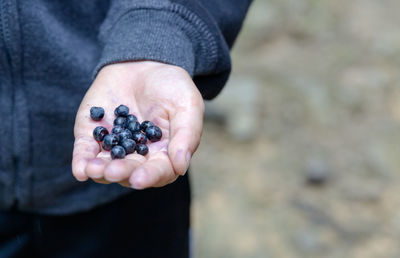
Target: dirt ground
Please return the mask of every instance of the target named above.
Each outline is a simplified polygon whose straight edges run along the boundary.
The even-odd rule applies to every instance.
[[[194,252],[197,258],[262,258],[318,257],[331,258],[389,258],[400,257],[400,91],[399,83],[400,79],[400,1],[394,0],[379,1],[373,0],[259,0],[254,2],[242,31],[232,53],[234,69],[231,79],[220,96],[207,105],[207,114],[202,141],[193,161],[190,174],[193,192],[192,221],[195,241]]]

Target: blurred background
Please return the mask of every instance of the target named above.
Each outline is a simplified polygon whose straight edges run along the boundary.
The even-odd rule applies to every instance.
[[[232,52],[234,70],[229,82],[220,96],[207,104],[206,119],[202,141],[193,161],[190,175],[193,189],[192,222],[195,240],[194,253],[197,258],[259,258],[313,257],[336,258],[383,258],[400,257],[400,72],[400,0],[351,0],[255,0]]]

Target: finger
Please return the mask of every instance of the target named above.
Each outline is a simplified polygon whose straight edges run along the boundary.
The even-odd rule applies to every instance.
[[[170,131],[171,137],[168,149],[169,156],[174,168],[175,173],[182,176],[188,169],[191,157],[199,145],[203,126],[204,104],[202,103],[198,105],[178,112],[171,118]]]
[[[95,158],[98,153],[99,153],[100,149],[99,145],[93,138],[86,136],[77,136],[75,139],[73,152],[72,167],[72,171],[75,178],[80,181],[87,181],[88,177],[85,172],[85,168],[89,160]]]
[[[124,187],[131,188],[131,184],[130,184],[128,179],[124,180],[120,182],[117,183]],[[102,178],[103,179],[92,179],[94,182],[102,184],[110,184],[113,182],[110,182]]]
[[[129,180],[129,181],[133,189],[143,189],[151,187],[160,187],[168,184],[174,181],[178,177],[175,173],[172,165],[168,157],[167,153],[163,152],[157,152],[152,158],[147,161],[141,166],[134,170]]]
[[[89,162],[87,168],[92,172],[89,172],[90,176],[92,176],[91,179],[97,183],[104,184],[110,184],[114,182],[112,182],[103,178],[102,176],[104,173],[104,169],[109,161],[105,160],[100,159],[102,158],[97,158],[90,161]],[[127,177],[126,179],[118,182],[121,186],[127,187],[130,188],[131,186]]]
[[[138,154],[132,154],[130,158],[128,159],[118,160],[114,160],[109,163],[105,168],[104,173],[104,177],[107,181],[112,182],[119,182],[128,179],[134,170],[146,161],[146,158]]]
[[[103,179],[104,177],[104,171],[106,166],[109,161],[104,158],[96,158],[89,160],[85,169],[86,176],[94,180],[97,179]]]

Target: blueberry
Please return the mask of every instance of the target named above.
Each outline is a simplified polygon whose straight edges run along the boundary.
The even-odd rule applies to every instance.
[[[117,135],[121,133],[121,132],[125,130],[124,127],[121,126],[121,125],[117,125],[112,129],[112,133],[117,134]]]
[[[127,124],[134,122],[137,122],[138,121],[137,117],[131,114],[127,116],[126,120]]]
[[[100,121],[104,116],[104,109],[101,107],[92,107],[90,110],[90,114],[91,118],[95,121]]]
[[[149,121],[145,121],[143,122],[142,122],[140,126],[142,131],[145,132],[147,128],[147,127],[155,125],[151,122]]]
[[[127,130],[129,129],[125,129],[118,135],[119,139],[119,143],[123,143],[121,142],[126,139],[131,139],[132,137],[132,135],[131,131]]]
[[[144,144],[137,144],[136,146],[136,150],[138,154],[143,155],[143,156],[147,154],[149,150],[148,151],[148,147]]]
[[[121,116],[125,117],[128,116],[129,112],[129,108],[128,107],[124,105],[121,105],[119,106],[115,109],[114,114],[117,116]]]
[[[136,132],[132,134],[132,138],[136,143],[145,144],[147,140],[147,139],[146,135],[140,132]]]
[[[113,147],[117,145],[119,141],[119,137],[115,134],[109,134],[104,137],[103,143],[102,145],[103,149],[108,151],[112,149]]]
[[[120,159],[124,158],[126,154],[125,150],[122,146],[116,145],[118,146],[114,146],[111,150],[111,155],[112,159]]]
[[[160,140],[162,136],[162,132],[160,128],[156,126],[149,126],[146,130],[146,135],[148,139],[152,142],[155,142]]]
[[[136,144],[134,140],[130,139],[126,139],[122,141],[121,146],[125,149],[126,153],[126,154],[130,154],[134,152],[135,150]]]
[[[99,126],[95,128],[93,132],[93,137],[94,135],[95,140],[100,142],[103,141],[104,137],[109,134],[108,130],[104,127],[103,126]]]
[[[140,123],[138,122],[132,122],[127,124],[127,129],[129,129],[132,133],[136,132],[140,132]]]
[[[124,128],[126,128],[126,117],[120,116],[118,116],[114,121],[113,123],[115,127],[116,126],[119,125],[123,127]]]

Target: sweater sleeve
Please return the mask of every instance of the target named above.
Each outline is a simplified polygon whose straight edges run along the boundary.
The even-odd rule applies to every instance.
[[[99,62],[95,70],[95,76],[104,65],[126,61],[152,60],[183,67],[193,78],[195,83],[206,100],[214,97],[220,92],[227,80],[231,69],[229,50],[238,34],[251,0],[116,0],[112,0],[105,20],[100,29],[99,40],[102,46],[102,54]]]

